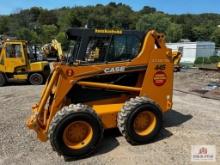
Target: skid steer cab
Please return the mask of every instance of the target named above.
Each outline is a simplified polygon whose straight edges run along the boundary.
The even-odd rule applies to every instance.
[[[43,84],[45,80],[46,80],[50,73],[50,70],[49,63],[45,61],[36,61],[36,59],[34,56],[32,48],[28,45],[26,41],[20,40],[8,40],[6,41],[5,41],[1,49],[0,54],[0,86],[4,86],[5,85],[10,81],[29,81],[30,84],[37,85]]]
[[[42,141],[46,141],[49,139],[53,148],[58,154],[77,159],[90,155],[95,151],[103,136],[104,129],[117,128],[130,144],[141,144],[146,143],[156,138],[162,126],[162,118],[163,112],[169,111],[172,106],[173,76],[173,62],[171,50],[165,46],[164,35],[160,34],[153,30],[147,33],[127,30],[92,29],[72,28],[67,31],[68,39],[72,41],[66,62],[56,63],[54,69],[47,82],[42,93],[40,101],[32,107],[33,115],[27,120],[27,126],[36,131],[38,138]]]

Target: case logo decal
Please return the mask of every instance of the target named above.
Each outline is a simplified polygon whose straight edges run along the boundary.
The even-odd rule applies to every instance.
[[[106,68],[105,67],[104,72],[107,73],[120,72],[124,72],[125,71],[125,67],[123,66],[118,66],[120,67]]]

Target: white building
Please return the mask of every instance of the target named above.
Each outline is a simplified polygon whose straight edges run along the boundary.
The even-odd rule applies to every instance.
[[[220,50],[217,50],[216,53],[217,56],[220,56]]]
[[[215,43],[213,42],[180,42],[178,43],[168,43],[166,44],[168,48],[170,48],[175,51],[175,50],[179,50],[177,49],[182,48],[183,52],[183,55],[181,61],[183,63],[194,63],[194,62],[197,57],[207,57],[215,55]]]

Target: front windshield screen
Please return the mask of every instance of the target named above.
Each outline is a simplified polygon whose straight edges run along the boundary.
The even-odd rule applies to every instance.
[[[68,58],[68,62],[71,63],[79,63],[83,64],[100,63],[106,62],[123,61],[130,60],[137,56],[141,46],[141,41],[137,36],[133,35],[110,35],[106,36],[95,36],[89,37],[81,43],[81,39],[75,40],[72,41],[69,47]]]

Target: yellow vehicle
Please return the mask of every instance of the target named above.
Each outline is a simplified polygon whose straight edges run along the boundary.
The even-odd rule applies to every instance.
[[[163,113],[169,111],[172,107],[173,81],[173,68],[172,51],[165,46],[164,35],[160,34],[155,31],[143,32],[124,30],[126,31],[117,30],[72,28],[67,31],[68,39],[73,40],[74,45],[71,46],[66,62],[56,63],[53,71],[44,88],[40,101],[32,107],[33,114],[27,121],[27,126],[37,132],[37,138],[44,142],[49,139],[53,148],[58,154],[73,158],[81,158],[89,155],[95,151],[102,138],[104,129],[118,128],[127,141],[132,144],[141,144],[146,143],[154,139],[159,133],[162,126],[162,117]],[[94,57],[94,51],[99,50],[97,54]]]
[[[53,40],[52,41],[52,42],[48,44],[45,44],[42,48],[43,53],[48,61],[59,61],[63,59],[63,54],[62,50],[61,43],[60,43],[55,39]]]
[[[179,72],[181,70],[180,61],[182,57],[182,52],[178,50],[179,51],[173,51],[172,53],[174,65],[174,70],[175,72]]]
[[[0,86],[4,86],[7,82],[12,81],[28,80],[31,84],[36,85],[44,84],[43,83],[47,78],[50,73],[50,68],[48,62],[43,61],[39,62],[32,62],[35,61],[35,60],[33,56],[32,51],[28,46],[26,41],[18,40],[6,40],[3,44],[1,49],[0,56]]]

